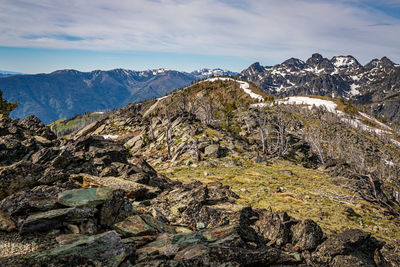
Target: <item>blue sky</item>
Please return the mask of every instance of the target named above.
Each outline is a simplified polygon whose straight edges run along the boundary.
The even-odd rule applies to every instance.
[[[0,69],[30,73],[50,72],[59,69],[71,68],[83,71],[119,68],[141,70],[161,67],[186,71],[190,71],[204,67],[211,68],[217,67],[240,71],[256,61],[264,65],[272,65],[293,57],[305,60],[316,51],[327,57],[351,54],[364,64],[373,58],[387,57],[400,64],[400,0],[383,0],[379,1],[365,0],[165,0],[95,0],[35,0],[2,0],[0,7]]]

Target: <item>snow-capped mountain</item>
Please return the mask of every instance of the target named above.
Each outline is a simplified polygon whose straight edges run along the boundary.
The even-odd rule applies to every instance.
[[[383,116],[390,120],[400,122],[400,105],[398,104],[400,99],[400,65],[394,64],[391,60],[386,57],[379,59],[374,59],[363,67],[353,56],[336,56],[329,60],[318,54],[314,54],[305,62],[298,59],[292,58],[274,66],[262,66],[258,63],[253,64],[239,74],[240,78],[251,81],[265,91],[276,96],[317,95],[327,96],[351,100],[368,108],[377,115]]]
[[[234,72],[224,69],[225,70],[218,68],[214,69],[210,69],[205,68],[197,70],[196,70],[190,73],[193,75],[199,78],[199,79],[212,77],[213,76],[235,76],[239,73],[235,72]]]

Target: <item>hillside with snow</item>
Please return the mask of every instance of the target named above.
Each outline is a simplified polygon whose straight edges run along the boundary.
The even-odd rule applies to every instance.
[[[239,74],[240,78],[252,82],[267,93],[276,96],[283,97],[303,95],[317,95],[343,99],[351,101],[366,108],[372,114],[384,117],[390,121],[400,122],[399,104],[400,100],[400,65],[395,64],[387,58],[375,59],[363,66],[352,56],[336,56],[331,59],[328,59],[319,54],[313,54],[312,57],[305,61],[294,58],[289,59],[280,64],[272,66],[262,66],[258,63],[255,63]]]

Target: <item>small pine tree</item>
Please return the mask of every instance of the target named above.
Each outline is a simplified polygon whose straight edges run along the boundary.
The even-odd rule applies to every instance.
[[[10,103],[5,100],[3,100],[2,96],[2,92],[0,89],[0,117],[8,117],[11,111],[18,107],[19,102]]]

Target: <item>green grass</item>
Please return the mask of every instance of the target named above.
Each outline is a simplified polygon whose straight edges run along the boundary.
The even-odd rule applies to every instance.
[[[287,161],[279,160],[268,166],[248,162],[240,167],[226,167],[220,166],[213,168],[199,166],[195,168],[188,166],[165,170],[161,169],[157,170],[167,176],[185,183],[193,179],[206,183],[217,181],[230,186],[232,190],[240,196],[237,202],[244,205],[251,205],[256,208],[271,208],[276,211],[281,209],[297,219],[311,219],[315,221],[328,233],[340,232],[348,228],[357,228],[371,233],[375,236],[389,243],[395,244],[395,239],[400,240],[400,227],[396,223],[385,216],[382,208],[358,198],[354,193],[345,188],[338,186],[328,174],[319,170],[307,169],[299,165],[294,164]],[[351,207],[361,217],[347,217],[345,211],[347,207]],[[278,170],[289,170],[293,172],[291,176],[278,173]],[[352,204],[346,204],[341,202],[348,202]]]

